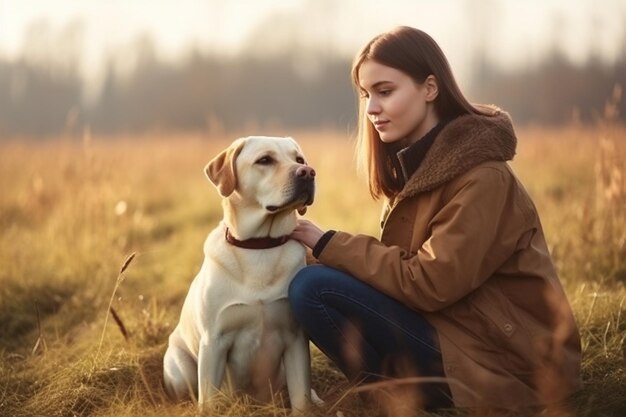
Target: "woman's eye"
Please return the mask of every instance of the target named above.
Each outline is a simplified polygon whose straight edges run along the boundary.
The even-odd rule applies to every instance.
[[[380,92],[379,90],[379,95],[383,96],[387,96],[391,94],[392,90],[381,90]]]
[[[271,157],[267,156],[265,156],[260,158],[254,163],[261,165],[269,165],[273,163],[274,161]]]
[[[300,164],[306,164],[305,160],[303,159],[305,158],[300,157],[296,157],[296,162]]]

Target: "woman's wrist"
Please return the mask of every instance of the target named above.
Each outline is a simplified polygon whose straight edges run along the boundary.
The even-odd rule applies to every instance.
[[[319,239],[312,249],[312,253],[315,258],[318,258],[319,256],[336,232],[335,230],[329,230],[323,234]]]

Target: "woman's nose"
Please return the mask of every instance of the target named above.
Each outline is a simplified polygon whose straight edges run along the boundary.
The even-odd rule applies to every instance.
[[[367,102],[366,109],[367,114],[377,114],[381,112],[381,107],[377,101],[371,98],[369,98]]]

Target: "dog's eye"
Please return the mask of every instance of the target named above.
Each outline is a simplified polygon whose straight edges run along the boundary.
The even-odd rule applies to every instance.
[[[265,156],[260,158],[254,163],[261,165],[271,165],[274,161],[274,159],[269,156]]]
[[[296,162],[300,164],[306,164],[306,163],[303,157],[298,156],[297,158],[296,156]]]

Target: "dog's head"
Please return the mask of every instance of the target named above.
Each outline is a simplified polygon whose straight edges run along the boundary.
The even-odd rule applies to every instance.
[[[224,198],[235,198],[242,204],[257,204],[269,213],[276,213],[288,210],[297,210],[303,215],[307,206],[313,204],[315,187],[314,183],[315,171],[308,166],[302,151],[295,140],[291,138],[253,136],[238,139],[208,163],[205,169],[206,175]]]

